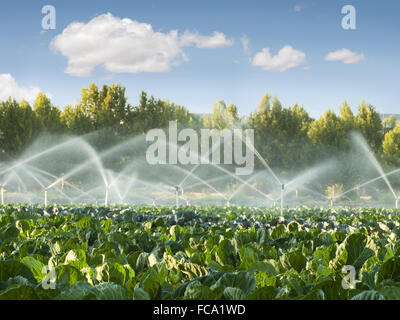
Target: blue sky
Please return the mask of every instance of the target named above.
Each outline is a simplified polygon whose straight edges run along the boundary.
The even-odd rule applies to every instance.
[[[355,0],[345,1],[335,0],[211,1],[188,1],[168,0],[146,1],[17,1],[0,3],[0,39],[2,46],[0,53],[0,83],[5,89],[0,89],[0,98],[10,92],[19,97],[31,97],[39,90],[51,94],[53,103],[62,107],[68,103],[73,103],[79,98],[81,89],[93,81],[98,85],[120,82],[126,87],[130,104],[136,105],[141,89],[159,98],[167,98],[176,103],[184,105],[194,112],[209,113],[216,99],[235,103],[242,115],[248,114],[255,109],[262,96],[267,92],[279,98],[283,105],[302,104],[314,118],[320,115],[329,107],[336,111],[345,99],[355,111],[362,99],[376,106],[379,112],[400,113],[400,106],[397,98],[400,87],[398,78],[400,42],[399,1]],[[85,27],[90,23],[116,24],[120,28],[125,17],[131,28],[141,28],[144,24],[151,25],[152,31],[140,40],[148,44],[145,51],[137,41],[112,40]],[[43,33],[41,23],[43,16],[41,10],[44,5],[53,5],[56,10],[56,29]],[[344,5],[353,5],[356,10],[356,30],[344,30],[341,24],[342,16],[341,10]],[[81,22],[81,29],[69,37],[60,35],[74,21]],[[290,46],[286,57],[275,56],[285,46]],[[250,49],[245,53],[241,40],[245,36]],[[49,44],[57,37],[56,53]],[[325,60],[330,52],[337,61]],[[100,21],[95,19],[106,13],[111,13]],[[346,54],[350,54],[350,63],[344,63]],[[82,43],[78,41],[82,35],[89,38]],[[269,48],[270,56],[265,57],[264,48]],[[215,39],[215,32],[222,34],[223,38]],[[175,38],[170,34],[171,30],[178,30]],[[99,37],[105,41],[90,41]],[[159,40],[152,37],[158,32]],[[337,52],[345,48],[347,52]],[[258,53],[259,63],[255,63]],[[99,63],[91,65],[95,59]],[[162,55],[168,56],[160,61]]]

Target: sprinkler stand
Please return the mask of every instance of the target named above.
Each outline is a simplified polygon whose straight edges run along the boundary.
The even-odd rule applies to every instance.
[[[175,186],[175,190],[176,202],[176,208],[179,208],[179,192],[181,189],[181,187],[179,186]]]
[[[48,189],[47,186],[44,190],[44,204],[46,208],[47,206],[47,193]]]
[[[4,191],[4,187],[5,186],[1,185],[1,204],[4,205],[4,193],[5,189]]]
[[[109,194],[109,188],[110,190],[109,186],[106,186],[105,199],[104,204],[105,202],[105,206],[109,205],[108,204]]]
[[[283,183],[281,186],[281,208],[280,213],[281,211],[281,216],[283,216],[283,210],[284,198],[284,194],[285,186]]]

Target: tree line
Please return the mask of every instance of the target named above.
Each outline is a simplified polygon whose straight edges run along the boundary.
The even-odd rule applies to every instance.
[[[393,116],[382,120],[375,107],[363,101],[358,105],[356,115],[345,101],[339,108],[338,113],[331,109],[326,110],[318,119],[313,119],[302,106],[296,104],[285,108],[276,97],[265,94],[253,112],[244,119],[239,117],[237,106],[232,103],[227,105],[224,101],[218,101],[213,105],[211,113],[202,117],[191,112],[185,107],[166,100],[158,99],[142,91],[137,105],[133,106],[127,102],[126,89],[121,84],[103,85],[100,89],[94,82],[82,90],[80,100],[75,106],[67,105],[62,109],[52,104],[51,100],[43,93],[39,93],[32,107],[26,100],[18,102],[11,97],[7,100],[0,103],[0,147],[2,158],[9,156],[16,157],[39,136],[45,133],[83,136],[95,132],[99,133],[91,142],[96,149],[102,149],[131,137],[144,134],[150,129],[167,127],[170,120],[176,120],[180,127],[190,127],[195,129],[208,128],[220,130],[230,128],[234,125],[254,129],[255,135],[255,147],[269,165],[284,172],[308,167],[323,159],[351,152],[349,137],[350,131],[357,131],[362,134],[378,158],[388,166],[395,167],[400,165],[400,125]]]

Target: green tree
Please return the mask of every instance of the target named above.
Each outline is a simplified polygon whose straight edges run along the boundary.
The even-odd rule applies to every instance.
[[[383,141],[383,157],[387,165],[399,166],[400,164],[400,125],[397,125],[395,128],[387,133],[386,134]]]
[[[361,133],[375,152],[379,152],[381,149],[383,136],[382,135],[382,122],[379,115],[375,109],[375,107],[367,103],[363,100],[361,104],[358,108],[358,113],[355,120],[356,122],[356,127]]]
[[[290,170],[294,168],[301,168],[308,164],[311,159],[309,149],[310,145],[307,133],[311,121],[310,117],[303,107],[296,104],[293,107],[283,108],[280,102],[276,97],[271,99],[270,95],[266,94],[258,105],[257,110],[251,113],[247,124],[249,128],[253,128],[255,132],[255,146],[261,155],[268,164],[273,167],[285,170]]]
[[[149,130],[155,128],[165,128],[169,125],[169,121],[177,121],[179,126],[188,127],[199,127],[200,119],[195,115],[191,113],[183,106],[177,105],[166,100],[157,99],[152,96],[148,97],[146,92],[142,91],[140,97],[139,106],[134,107],[131,115],[133,124],[133,131],[138,134],[146,133]]]
[[[308,135],[312,142],[321,149],[329,152],[333,150],[338,151],[343,150],[345,145],[346,133],[344,130],[344,122],[341,118],[337,116],[333,110],[329,109],[317,120],[313,121],[308,131]]]
[[[64,131],[61,119],[61,112],[58,107],[53,106],[50,100],[44,92],[40,92],[37,97],[34,104],[33,110],[38,120],[41,130],[52,133],[60,133]]]
[[[110,85],[112,86],[103,85],[100,91],[95,83],[91,83],[88,88],[82,88],[80,105],[82,110],[78,111],[86,116],[91,117],[93,126],[96,129],[101,129],[111,127],[118,127],[129,122],[131,108],[129,104],[127,104],[126,92],[126,88],[122,87],[120,83]]]
[[[16,155],[23,150],[30,141],[34,135],[36,121],[34,112],[33,112],[31,107],[24,99],[19,105],[17,101],[10,99],[4,102],[0,103],[0,144],[2,153],[6,153],[9,155]]]
[[[71,105],[67,105],[61,115],[61,120],[66,129],[66,132],[72,134],[81,135],[86,134],[94,130],[93,122],[89,114],[87,114],[86,110],[80,103],[74,107]]]
[[[237,109],[237,107],[231,102],[228,107],[223,100],[218,100],[220,101],[215,102],[212,108],[212,114],[204,116],[204,126],[207,128],[222,130],[227,128],[231,128],[239,119]]]
[[[343,123],[343,127],[346,132],[347,133],[355,129],[356,127],[356,123],[354,114],[349,106],[345,100],[342,105],[342,107],[339,107],[339,112]]]

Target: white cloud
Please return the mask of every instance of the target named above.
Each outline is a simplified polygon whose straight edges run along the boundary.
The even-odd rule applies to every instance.
[[[251,62],[253,66],[261,67],[263,70],[270,71],[278,71],[282,72],[294,67],[296,67],[306,62],[306,55],[304,52],[294,49],[290,46],[286,45],[279,51],[277,55],[271,56],[269,48],[263,48],[261,52],[257,53],[253,58]]]
[[[233,41],[226,38],[225,34],[218,32],[214,32],[213,36],[204,36],[197,33],[193,33],[186,30],[180,38],[180,46],[190,46],[194,45],[198,48],[221,48],[228,47],[233,45]]]
[[[249,39],[245,36],[244,36],[240,38],[241,43],[243,48],[243,50],[246,55],[250,55],[251,51],[250,50],[250,43]]]
[[[50,47],[56,53],[60,53],[68,58],[68,63],[65,73],[76,76],[89,76],[97,66],[102,66],[106,71],[118,73],[167,72],[174,66],[188,60],[181,48],[194,45],[199,48],[211,48],[226,47],[232,45],[233,41],[227,39],[223,33],[216,32],[211,36],[205,36],[187,31],[180,37],[177,30],[172,30],[166,33],[154,31],[150,24],[142,23],[127,18],[121,19],[109,13],[95,17],[87,23],[74,22],[67,26],[63,31],[52,40]]]
[[[33,102],[38,94],[41,90],[37,87],[25,88],[19,86],[11,74],[0,74],[0,101],[4,101],[9,99],[9,97],[16,99],[18,101],[24,99],[30,102]]]
[[[304,7],[300,5],[295,5],[293,8],[293,9],[295,12],[299,12],[303,10],[305,7]]]
[[[325,58],[325,60],[330,61],[341,61],[346,64],[356,64],[361,61],[365,59],[365,58],[364,54],[358,54],[348,49],[344,48],[333,52],[330,52]]]

